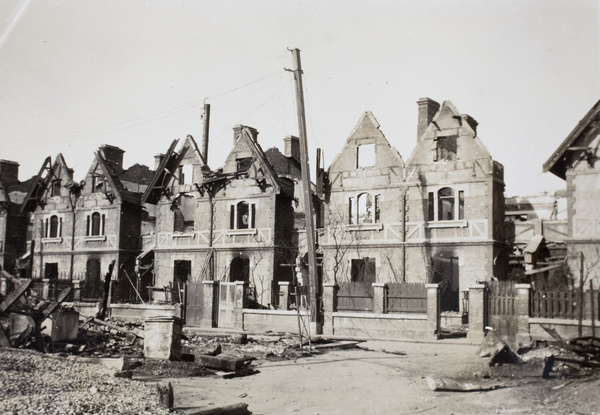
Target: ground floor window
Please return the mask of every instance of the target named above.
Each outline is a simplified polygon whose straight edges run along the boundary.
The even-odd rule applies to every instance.
[[[359,259],[351,259],[351,282],[370,284],[376,282],[376,262],[375,258],[370,258],[367,257]]]
[[[231,260],[229,275],[229,282],[241,281],[248,282],[250,274],[250,263],[249,258],[241,257],[236,257]]]
[[[44,278],[54,280],[58,279],[58,263],[45,263],[44,268]]]

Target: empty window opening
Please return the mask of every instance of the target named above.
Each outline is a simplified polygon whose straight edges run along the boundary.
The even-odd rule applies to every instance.
[[[457,159],[457,136],[448,136],[446,137],[437,137],[434,141],[433,149],[434,155],[434,161],[452,161]]]
[[[51,188],[51,195],[52,197],[61,195],[61,181],[60,179],[56,179],[52,181]]]
[[[370,258],[367,257],[359,259],[351,259],[351,282],[370,284],[376,282],[376,262],[375,258]]]
[[[355,198],[353,197],[349,198],[349,206],[348,211],[350,224],[365,224],[378,223],[380,220],[380,208],[379,203],[380,199],[379,195],[372,195],[366,192],[360,194]]]
[[[98,192],[102,192],[105,190],[104,181],[104,177],[101,175],[96,174],[92,174],[91,179],[92,183],[91,184],[91,192],[94,193]]]
[[[255,229],[255,217],[256,213],[255,204],[250,204],[244,201],[242,201],[230,207],[230,229]]]
[[[187,164],[179,167],[179,184],[181,185],[192,184],[193,182],[193,165],[191,164]]]
[[[237,172],[246,172],[251,166],[253,161],[252,157],[246,157],[244,158],[240,158],[236,159],[236,168]]]
[[[375,166],[376,161],[375,144],[365,144],[357,147],[357,152],[356,157],[357,163],[356,167],[359,168],[371,167]]]
[[[438,191],[438,220],[454,220],[454,213],[455,201],[454,190],[450,188],[443,188]]]
[[[191,280],[192,266],[190,260],[174,260],[174,276],[175,288],[179,288],[183,286],[183,285]]]
[[[45,238],[57,238],[62,236],[62,218],[60,218],[56,215],[53,215],[49,218],[45,218],[44,228],[45,226],[44,233]]]
[[[196,200],[192,195],[191,197],[181,196],[177,204],[172,208],[174,220],[174,225],[173,229],[175,232],[190,233],[194,232],[195,228],[195,220]]]
[[[105,235],[105,215],[98,212],[95,212],[87,216],[87,227],[86,236],[98,236]]]
[[[236,257],[232,259],[230,265],[230,269],[229,278],[230,282],[240,281],[249,282],[250,267],[250,263],[249,258],[240,257]]]
[[[464,196],[464,191],[461,190],[457,192],[453,189],[449,187],[441,188],[437,193],[437,198],[435,192],[428,192],[428,221],[439,221],[462,220],[465,218],[464,213],[464,205],[465,201]],[[437,212],[437,218],[435,215]]]
[[[54,280],[58,279],[58,263],[45,263],[44,268],[44,278]]]

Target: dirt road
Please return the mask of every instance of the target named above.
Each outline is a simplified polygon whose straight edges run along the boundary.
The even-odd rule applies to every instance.
[[[593,385],[574,381],[563,387],[567,380],[558,377],[544,382],[538,372],[523,374],[521,365],[504,368],[501,380],[493,375],[486,360],[475,357],[476,346],[462,344],[436,344],[385,342],[364,342],[359,349],[330,351],[324,354],[290,361],[273,362],[259,361],[255,366],[261,373],[227,380],[216,377],[174,379],[175,407],[205,406],[214,407],[241,402],[247,403],[253,414],[296,414],[300,415],[331,414],[464,414],[542,413],[546,414],[593,413],[599,402]],[[501,383],[506,387],[486,392],[434,392],[429,389],[425,377],[430,375],[440,377],[450,377],[485,383]],[[578,390],[583,391],[589,385],[588,398],[577,396]]]

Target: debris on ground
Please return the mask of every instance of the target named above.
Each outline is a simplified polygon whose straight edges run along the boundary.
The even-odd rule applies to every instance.
[[[466,382],[462,382],[457,380],[448,378],[444,379],[436,378],[430,376],[425,378],[429,387],[433,391],[464,392],[476,392],[494,390],[505,386],[502,383],[490,382],[486,384]]]

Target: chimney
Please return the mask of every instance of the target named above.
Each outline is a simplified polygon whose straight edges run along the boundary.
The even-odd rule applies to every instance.
[[[209,135],[210,113],[210,104],[205,103],[204,107],[203,120],[203,130],[202,145],[201,154],[204,160],[204,164],[208,164],[208,153]]]
[[[233,127],[234,133],[234,146],[237,142],[237,141],[241,134],[244,129],[248,131],[250,134],[254,142],[258,143],[257,142],[258,131],[254,128],[242,125],[237,125]]]
[[[154,155],[155,162],[154,164],[154,168],[155,172],[159,167],[165,156],[165,154],[161,153]]]
[[[440,107],[439,103],[429,98],[422,98],[417,101],[418,107],[417,139],[420,140],[422,136],[438,111]]]
[[[118,172],[121,172],[123,169],[123,158],[124,150],[114,146],[110,145],[102,145],[100,148],[100,154],[108,164]]]
[[[295,136],[286,136],[284,139],[284,155],[289,158],[290,157],[300,161],[300,147],[299,138]]]
[[[19,164],[14,161],[4,160],[0,160],[0,180],[4,186],[9,186],[13,184],[18,183],[18,176]]]

